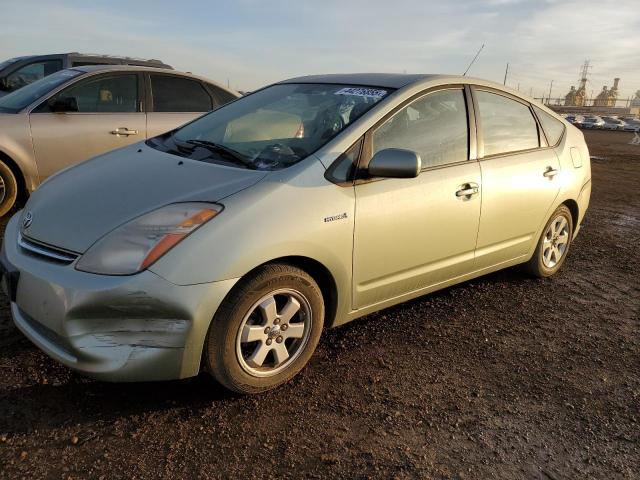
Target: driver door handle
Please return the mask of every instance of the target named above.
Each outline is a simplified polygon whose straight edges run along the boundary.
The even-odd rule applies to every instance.
[[[120,127],[110,132],[110,133],[117,136],[125,136],[136,135],[138,134],[138,130],[131,130],[126,127]]]
[[[544,177],[551,178],[558,174],[558,170],[550,166],[549,165],[543,174]]]
[[[456,191],[456,197],[463,200],[467,200],[471,198],[479,193],[479,186],[475,183],[471,182],[462,185],[458,188],[460,189]]]

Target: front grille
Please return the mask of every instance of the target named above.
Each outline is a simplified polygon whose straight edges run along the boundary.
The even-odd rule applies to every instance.
[[[79,254],[45,244],[21,235],[23,234],[18,234],[18,244],[23,250],[32,255],[62,264],[70,264],[76,260],[79,256]]]

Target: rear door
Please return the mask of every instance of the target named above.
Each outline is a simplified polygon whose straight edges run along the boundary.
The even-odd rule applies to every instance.
[[[146,135],[146,118],[141,105],[141,76],[135,72],[101,74],[85,77],[64,89],[35,108],[29,116],[37,165],[40,179],[43,180],[61,169],[114,149],[119,148],[144,139]],[[52,112],[50,105],[58,99],[73,99],[77,105],[77,111],[60,113]]]
[[[147,75],[149,84],[150,102],[147,118],[148,137],[153,137],[173,129],[190,121],[210,111],[217,105],[212,96],[202,83],[196,79],[167,74],[154,74]]]
[[[481,216],[476,251],[476,268],[481,269],[523,257],[537,240],[537,232],[549,214],[560,189],[559,161],[553,148],[548,147],[529,104],[504,92],[476,87],[473,90],[479,135],[478,146],[483,187]]]

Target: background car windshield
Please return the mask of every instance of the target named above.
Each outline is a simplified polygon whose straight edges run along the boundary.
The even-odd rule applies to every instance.
[[[7,60],[0,62],[0,70],[1,70],[10,65],[16,62],[22,58],[24,57],[14,57],[16,58],[11,58]]]
[[[207,158],[190,157],[211,161],[225,160],[237,164],[243,163],[245,167],[270,170],[284,168],[298,162],[321,147],[372,107],[389,93],[388,89],[327,84],[281,84],[269,87],[231,103],[176,131],[171,139],[167,139],[167,143],[175,142],[176,146],[184,146],[193,141],[200,142],[196,150],[206,149],[202,142],[213,143],[226,149],[226,153],[209,145]],[[172,148],[172,153],[185,154],[184,148]],[[240,158],[229,158],[229,149]]]
[[[23,88],[5,96],[0,99],[0,112],[7,112],[14,113],[19,111],[28,106],[59,86],[73,78],[81,75],[84,73],[77,70],[69,69],[57,72],[32,83]]]

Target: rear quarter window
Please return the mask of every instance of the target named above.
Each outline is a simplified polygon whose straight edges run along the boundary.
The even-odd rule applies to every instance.
[[[556,145],[560,140],[564,132],[565,128],[564,124],[562,122],[535,106],[534,107],[535,112],[541,124],[543,130],[547,138],[549,145],[552,146]]]

